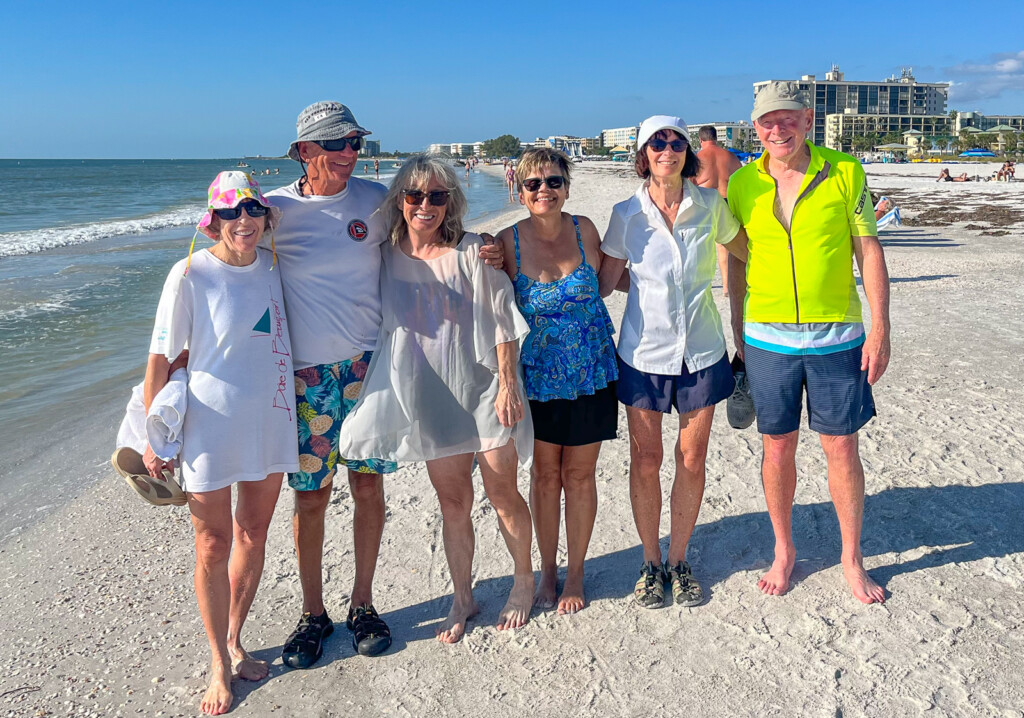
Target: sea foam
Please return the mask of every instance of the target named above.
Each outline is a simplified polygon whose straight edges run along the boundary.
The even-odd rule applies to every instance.
[[[55,227],[13,232],[0,233],[0,258],[35,253],[55,248],[82,244],[105,238],[141,233],[167,227],[193,225],[201,219],[202,213],[193,206],[174,209],[145,217]]]

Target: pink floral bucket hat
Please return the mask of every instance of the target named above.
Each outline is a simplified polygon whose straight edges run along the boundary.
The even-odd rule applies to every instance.
[[[268,209],[265,231],[271,233],[271,243],[273,249],[273,232],[279,224],[282,212],[264,196],[258,184],[249,174],[239,171],[225,171],[219,173],[209,186],[207,210],[198,224],[189,252],[189,262],[186,267],[186,275],[196,240],[199,232],[214,240],[219,239],[218,235],[210,229],[214,210],[235,208],[244,201],[253,200]],[[274,251],[274,262],[276,265],[276,251]]]
[[[210,238],[217,239],[217,235],[207,229],[211,223],[214,209],[232,209],[245,200],[254,200],[270,210],[267,220],[266,232],[272,232],[280,222],[281,210],[273,206],[263,194],[258,184],[249,174],[239,171],[225,171],[218,174],[209,187],[207,210],[197,227]]]

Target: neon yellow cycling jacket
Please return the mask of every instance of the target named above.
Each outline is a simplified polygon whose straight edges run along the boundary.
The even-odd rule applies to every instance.
[[[728,202],[732,212],[745,228],[748,238],[749,258],[746,267],[747,292],[744,315],[746,322],[861,322],[861,306],[852,269],[854,236],[877,236],[876,222],[864,171],[858,159],[840,152],[818,147],[806,142],[812,157],[794,207],[788,232],[775,213],[777,183],[767,170],[768,152],[731,175],[728,188]]]

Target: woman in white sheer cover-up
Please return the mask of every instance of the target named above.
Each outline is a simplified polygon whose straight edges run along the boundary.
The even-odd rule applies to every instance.
[[[428,474],[439,498],[443,521],[443,540],[454,588],[453,608],[436,632],[440,641],[453,644],[463,636],[468,619],[478,612],[470,586],[475,539],[470,513],[473,504],[472,465],[475,454],[480,466],[485,491],[498,516],[499,526],[514,563],[514,585],[496,625],[500,629],[520,627],[528,621],[534,586],[530,552],[532,535],[530,512],[517,487],[517,463],[530,464],[533,445],[532,423],[524,398],[518,363],[519,346],[530,330],[516,307],[513,289],[507,275],[478,261],[481,237],[463,231],[462,220],[468,203],[451,166],[439,158],[421,154],[404,162],[381,208],[389,225],[391,244],[384,246],[381,285],[383,322],[377,349],[364,381],[360,400],[343,423],[339,453],[349,459],[374,457],[398,461],[426,461]]]

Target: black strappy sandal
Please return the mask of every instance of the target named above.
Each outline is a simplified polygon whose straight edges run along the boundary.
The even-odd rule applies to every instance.
[[[353,647],[360,655],[373,656],[380,655],[391,646],[392,641],[389,627],[380,617],[371,604],[365,604],[360,606],[354,606],[350,608],[346,622],[346,626],[353,634]]]

